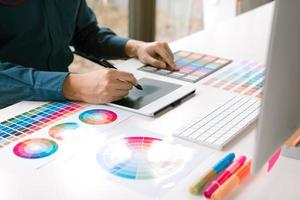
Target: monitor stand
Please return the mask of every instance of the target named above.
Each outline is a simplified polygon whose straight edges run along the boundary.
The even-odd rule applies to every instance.
[[[300,146],[298,147],[284,147],[282,153],[283,156],[293,158],[299,160],[300,160]]]
[[[287,140],[285,144],[286,144],[283,148],[282,155],[288,157],[293,158],[299,160],[300,160],[300,128],[298,128],[292,136]]]

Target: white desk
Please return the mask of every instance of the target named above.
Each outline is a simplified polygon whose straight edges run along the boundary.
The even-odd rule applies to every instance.
[[[109,181],[100,180],[96,182],[89,182],[85,177],[83,172],[82,174],[70,171],[67,166],[61,163],[53,163],[40,170],[24,170],[19,166],[11,166],[10,170],[0,171],[0,200],[35,200],[39,199],[48,200],[80,200],[84,199],[88,200],[125,199],[150,199],[143,195],[127,188]],[[273,4],[270,4],[229,21],[221,25],[214,29],[200,32],[172,43],[173,50],[183,49],[236,59],[251,59],[261,62],[265,62],[273,8]],[[269,174],[262,172],[254,178],[250,178],[243,186],[243,187],[232,195],[233,199],[249,200],[258,199],[300,199],[300,194],[298,185],[300,178],[300,162],[289,158],[281,157],[271,173]],[[200,166],[195,166],[194,170],[165,195],[162,199],[176,199],[180,200],[185,199],[199,199],[199,197],[191,196],[188,192],[188,188],[199,176],[205,170],[214,164],[225,154],[229,152],[234,152],[238,154],[244,154],[252,157],[254,142],[255,130],[250,128],[243,136],[238,138],[226,147],[225,151],[215,151],[211,157]],[[156,119],[135,115],[119,126],[137,126],[156,132],[163,134],[169,134],[188,119],[188,115],[192,113],[195,107],[199,106],[199,100],[205,88],[199,84],[196,84],[197,89],[197,96],[171,111]],[[23,112],[40,104],[35,102],[23,102],[0,111],[0,120],[4,120],[10,117]],[[135,60],[131,60],[119,67],[126,69],[127,67],[139,77],[147,76],[159,79],[167,79],[157,75],[140,72],[135,69],[142,65]],[[0,157],[0,169],[5,162],[5,158]],[[167,80],[187,84],[173,79]],[[196,149],[198,145],[194,145]]]

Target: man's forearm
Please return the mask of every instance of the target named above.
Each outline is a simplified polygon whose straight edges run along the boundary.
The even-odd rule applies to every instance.
[[[125,52],[128,57],[137,57],[139,49],[144,43],[144,42],[131,39],[129,40],[128,41],[125,46]]]
[[[62,88],[64,80],[68,73],[66,72],[53,72],[39,71],[10,63],[0,63],[0,85],[1,83],[0,92],[0,105],[6,106],[20,101],[27,100],[37,100],[41,101],[56,100],[60,101],[65,99],[62,94]]]

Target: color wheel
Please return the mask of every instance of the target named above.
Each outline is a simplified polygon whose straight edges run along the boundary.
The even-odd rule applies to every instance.
[[[127,137],[112,141],[99,150],[97,154],[97,161],[100,166],[107,171],[112,174],[119,177],[127,179],[142,180],[152,179],[170,175],[174,173],[181,168],[184,162],[184,159],[178,151],[174,145],[165,142],[158,138],[150,137],[138,136],[133,137]]]
[[[117,118],[117,114],[109,110],[103,109],[92,109],[94,110],[89,110],[84,112],[80,114],[79,118],[82,122],[93,125],[97,125],[108,124],[116,120]]]
[[[77,123],[71,122],[67,122],[69,123],[65,123],[59,124],[50,128],[49,131],[49,135],[53,138],[59,140],[63,140],[69,138],[71,138],[76,133],[75,130],[79,128],[79,125]]]
[[[19,157],[29,159],[36,159],[46,157],[51,155],[57,151],[58,147],[58,146],[56,142],[52,140],[44,138],[36,138],[32,139],[28,139],[21,142],[16,145],[13,149],[14,154],[18,156]]]

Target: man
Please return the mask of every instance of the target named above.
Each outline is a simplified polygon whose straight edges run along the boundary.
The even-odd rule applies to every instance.
[[[133,85],[137,85],[137,81],[131,73],[102,68],[97,71],[83,74],[68,73],[68,67],[74,58],[70,46],[74,47],[76,51],[82,54],[99,58],[115,58],[136,57],[143,62],[159,68],[167,68],[171,70],[178,70],[173,61],[172,52],[166,43],[149,43],[118,37],[110,29],[98,27],[95,15],[87,5],[85,0],[0,0],[0,108],[24,100],[46,101],[51,100],[58,101],[71,100],[99,104],[118,100],[127,95]]]

